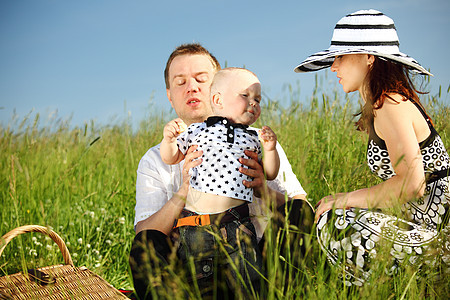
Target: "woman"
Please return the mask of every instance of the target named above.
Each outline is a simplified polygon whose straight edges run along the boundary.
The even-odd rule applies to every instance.
[[[330,262],[337,267],[344,268],[346,285],[362,285],[368,278],[374,267],[370,262],[383,245],[387,246],[388,255],[392,258],[387,268],[388,273],[394,272],[400,263],[419,264],[424,261],[434,265],[441,257],[445,263],[449,261],[443,252],[449,253],[449,244],[442,241],[443,237],[448,240],[450,195],[449,188],[449,157],[442,141],[421,104],[411,81],[409,71],[431,76],[417,61],[399,51],[399,42],[393,20],[376,10],[362,10],[346,16],[337,23],[329,49],[312,55],[295,68],[296,72],[316,71],[331,66],[331,71],[336,72],[346,94],[357,90],[364,101],[361,117],[357,124],[359,129],[366,130],[369,135],[367,157],[370,170],[385,181],[369,188],[327,196],[320,200],[317,206],[316,217],[318,239]],[[432,242],[441,245],[440,254],[433,249]]]

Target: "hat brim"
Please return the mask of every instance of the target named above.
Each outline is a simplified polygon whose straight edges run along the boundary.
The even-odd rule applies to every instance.
[[[341,55],[352,54],[369,54],[384,58],[390,60],[394,62],[403,64],[411,70],[423,75],[434,76],[424,68],[414,59],[405,54],[400,52],[397,54],[389,54],[381,53],[374,51],[370,51],[366,49],[352,49],[332,50],[328,49],[323,51],[316,53],[310,56],[297,66],[294,70],[296,73],[300,73],[316,71],[324,69],[329,67],[333,64],[335,56]]]

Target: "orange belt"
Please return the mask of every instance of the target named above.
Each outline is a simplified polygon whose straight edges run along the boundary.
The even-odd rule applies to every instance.
[[[249,212],[248,203],[247,203],[231,208],[224,212],[215,214],[203,214],[199,215],[197,214],[180,218],[175,220],[174,223],[173,229],[183,226],[204,226],[217,223],[222,224],[249,217]]]
[[[210,218],[210,214],[203,214],[201,215],[195,215],[181,218],[176,220],[176,224],[175,222],[173,229],[181,226],[203,226],[211,224]]]

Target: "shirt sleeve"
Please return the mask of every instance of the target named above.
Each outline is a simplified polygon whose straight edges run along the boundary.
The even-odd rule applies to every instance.
[[[167,201],[173,196],[174,192],[178,190],[181,183],[180,176],[175,176],[181,174],[180,169],[180,164],[174,165],[167,165],[162,162],[159,151],[159,144],[147,151],[147,152],[142,158],[139,163],[137,171],[136,188],[136,197],[135,216],[134,227],[139,222],[146,219],[162,208]]]
[[[303,194],[307,194],[301,185],[295,174],[293,173],[292,168],[281,145],[278,142],[276,147],[280,158],[280,168],[277,177],[273,180],[267,182],[268,187],[292,198],[297,195]],[[254,196],[254,201],[249,204],[250,215],[252,216],[252,220],[256,230],[258,241],[261,239],[269,220],[271,213],[269,210],[260,198]]]
[[[186,154],[187,151],[189,147],[188,148],[188,144],[189,138],[188,131],[184,131],[184,132],[180,134],[177,138],[177,144],[180,151],[184,154]]]
[[[177,138],[177,144],[180,151],[185,155],[187,151],[192,144],[193,143],[192,139],[201,131],[202,127],[204,127],[205,123],[194,123],[190,125],[189,125],[186,131],[182,132]]]
[[[273,189],[281,193],[286,193],[288,197],[293,197],[302,194],[306,195],[307,194],[301,185],[295,174],[293,173],[292,168],[283,149],[279,143],[277,142],[276,148],[278,152],[280,159],[280,166],[279,171],[277,177],[273,180],[268,182],[268,186]]]

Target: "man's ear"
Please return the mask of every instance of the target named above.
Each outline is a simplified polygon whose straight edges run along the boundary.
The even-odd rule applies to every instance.
[[[170,102],[172,107],[173,107],[173,103],[171,97],[170,89],[166,89],[167,99],[168,97],[169,102]]]
[[[222,109],[223,105],[222,95],[218,92],[212,95],[212,104],[216,107],[220,109]]]

